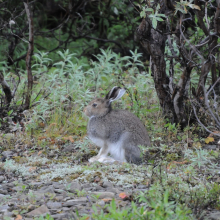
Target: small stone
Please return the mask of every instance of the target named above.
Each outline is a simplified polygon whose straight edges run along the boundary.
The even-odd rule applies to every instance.
[[[64,207],[63,206],[62,211],[67,212],[65,211],[70,211],[72,207]]]
[[[81,197],[81,198],[70,200],[66,201],[68,202],[63,203],[63,207],[67,207],[74,206],[79,204],[83,205],[81,204],[86,204],[88,201],[86,197]]]
[[[145,185],[139,185],[138,184],[137,189],[146,189],[148,187]]]
[[[54,192],[57,193],[61,194],[65,192],[63,189],[54,189]]]
[[[3,154],[2,155],[7,158],[12,157],[13,156],[13,152],[11,151],[5,151],[1,153]]]
[[[208,219],[213,220],[220,220],[220,213],[218,210],[217,212],[211,213],[208,217]]]
[[[76,148],[76,144],[71,144],[63,148],[62,152],[73,152]]]
[[[121,192],[116,188],[107,188],[106,191],[119,194]]]
[[[67,213],[60,213],[62,214],[57,214],[51,215],[52,218],[56,220],[63,220],[65,218],[69,219],[67,218],[69,218],[69,214]]]
[[[94,195],[98,197],[99,199],[108,198],[114,198],[115,196],[115,194],[111,192],[93,192],[92,195]]]
[[[67,187],[66,187],[68,191],[73,193],[77,191],[75,190],[81,190],[82,189],[80,184],[78,183],[80,182],[71,182],[73,183],[67,184]]]
[[[216,150],[217,146],[215,145],[206,145],[202,148],[209,150]]]
[[[84,184],[82,184],[82,189],[86,188],[90,188],[92,186],[88,183]]]
[[[43,193],[54,193],[54,187],[52,186],[45,186],[43,187],[38,190],[38,192]]]
[[[0,194],[0,200],[1,202],[3,198],[7,196],[4,194]]]
[[[0,194],[4,194],[4,195],[8,194],[8,191],[6,190],[0,189]]]
[[[43,205],[38,208],[26,214],[29,218],[30,217],[46,214],[50,214],[50,212],[46,205]]]
[[[27,207],[27,209],[29,212],[35,209],[37,207],[35,205],[31,204]]]
[[[9,212],[8,209],[5,213],[4,211],[4,216],[7,217],[12,217],[14,214],[11,212]],[[14,218],[10,218],[13,219],[14,220]]]
[[[134,188],[133,193],[145,192],[149,189],[145,188],[147,189],[135,189]]]
[[[101,200],[99,200],[99,202],[98,200],[96,204],[102,207],[106,206],[105,205],[105,201]]]
[[[47,207],[50,209],[58,209],[62,207],[62,204],[59,202],[53,202],[50,201],[47,203]]]
[[[7,205],[2,205],[4,206],[0,206],[0,213],[5,213],[7,210],[8,212],[9,206]]]
[[[64,184],[61,184],[57,182],[53,182],[53,187],[56,189],[65,189],[65,188]]]
[[[98,185],[94,188],[98,191],[103,190],[104,190],[104,188]]]
[[[4,180],[5,179],[4,176],[0,176],[0,182],[1,184]]]
[[[43,199],[44,199],[45,196],[44,193],[42,193],[34,191],[35,192],[33,192],[30,194],[28,194],[28,200],[31,202],[36,201],[34,200],[39,201]]]
[[[107,187],[112,188],[113,188],[113,184],[111,182],[105,181],[103,183],[103,187],[105,188],[109,188]]]
[[[64,196],[60,195],[61,196],[56,196],[54,199],[57,201],[62,201],[64,198]]]

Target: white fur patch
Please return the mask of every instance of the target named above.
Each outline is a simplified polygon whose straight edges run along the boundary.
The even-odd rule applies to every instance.
[[[112,143],[108,145],[109,147],[109,152],[112,157],[116,160],[122,162],[126,162],[124,149],[122,149],[122,143],[123,142],[119,141],[116,143]]]
[[[123,148],[124,139],[125,140],[127,136],[128,138],[129,133],[123,133],[123,134],[118,141],[119,142],[113,143],[107,142],[108,148],[108,153],[112,156],[112,160],[108,159],[110,158],[103,155],[104,156],[98,154],[98,156],[102,156],[98,159],[98,161],[103,163],[108,162],[114,162],[115,160],[118,161],[123,162],[127,162],[125,158],[125,152]],[[90,140],[99,147],[101,148],[104,147],[105,142],[104,141],[103,139],[97,138],[90,136],[89,135]],[[91,162],[95,162],[93,161],[88,161]],[[101,153],[101,150],[100,151]]]
[[[89,136],[89,139],[96,145],[101,148],[104,146],[104,140],[99,138],[96,138],[92,136]]]

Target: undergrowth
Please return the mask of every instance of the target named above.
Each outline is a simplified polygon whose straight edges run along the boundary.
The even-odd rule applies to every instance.
[[[143,183],[149,189],[145,192],[135,195],[130,207],[121,208],[113,201],[101,209],[93,205],[92,219],[189,219],[200,218],[207,208],[220,208],[219,194],[220,188],[217,182],[218,176],[218,170],[219,152],[217,148],[211,151],[204,148],[205,144],[204,139],[206,133],[195,125],[189,125],[184,131],[180,130],[179,126],[170,122],[163,118],[159,105],[152,78],[145,67],[139,60],[140,54],[131,51],[131,56],[121,57],[110,50],[101,50],[101,54],[96,56],[96,61],[84,63],[76,58],[67,50],[56,54],[61,58],[59,62],[53,64],[46,54],[39,51],[34,57],[33,70],[35,81],[32,98],[32,108],[24,113],[24,129],[18,130],[16,134],[1,134],[0,147],[1,151],[13,149],[14,146],[24,146],[31,160],[21,156],[0,163],[0,168],[7,172],[24,177],[33,178],[43,181],[60,181],[66,182],[66,177],[70,180],[78,180],[83,183],[92,182],[97,176],[104,181],[110,181],[116,185],[131,188]],[[152,147],[141,148],[145,162],[140,166],[128,164],[99,165],[98,163],[88,164],[88,158],[98,153],[96,147],[85,137],[87,120],[83,113],[83,107],[96,96],[103,96],[115,85],[124,87],[128,93],[113,107],[127,109],[137,115],[145,125],[152,142]],[[22,102],[21,94],[23,93],[26,79],[24,70],[20,69],[21,82],[19,85],[17,94],[13,101],[18,105]],[[16,77],[8,66],[4,71],[6,80],[12,76]],[[15,113],[11,112],[8,117],[14,118]],[[43,167],[46,164],[48,168],[46,172]],[[88,219],[88,216],[80,217],[80,219]],[[66,150],[72,145],[71,151]],[[49,215],[46,219],[50,219]]]

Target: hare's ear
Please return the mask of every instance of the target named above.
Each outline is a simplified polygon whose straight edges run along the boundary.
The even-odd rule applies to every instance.
[[[120,87],[116,87],[116,86],[112,88],[110,92],[106,95],[105,99],[109,101],[110,104],[111,102],[119,99],[124,95],[126,91],[125,89],[121,89]]]

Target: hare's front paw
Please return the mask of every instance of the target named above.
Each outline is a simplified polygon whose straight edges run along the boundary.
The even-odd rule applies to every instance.
[[[93,157],[88,160],[90,163],[92,163],[99,160],[100,157],[96,156]]]
[[[97,160],[101,163],[112,163],[116,161],[116,160],[111,157],[101,157]]]

